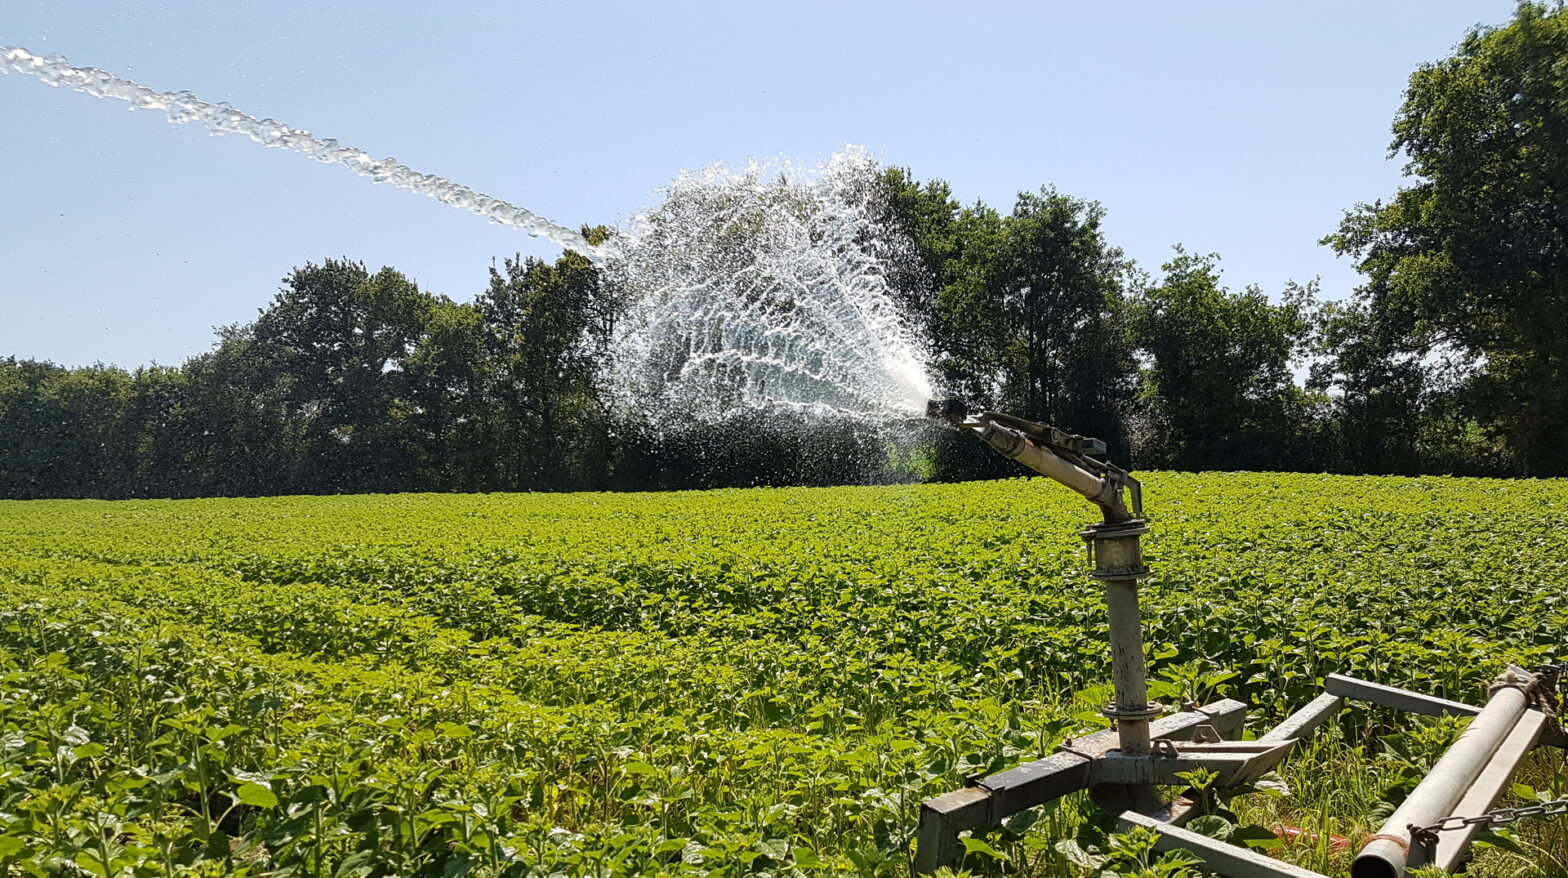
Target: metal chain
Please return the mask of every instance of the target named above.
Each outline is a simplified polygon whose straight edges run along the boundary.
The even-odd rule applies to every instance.
[[[1500,808],[1472,817],[1448,816],[1429,826],[1410,825],[1410,835],[1429,833],[1448,832],[1455,829],[1463,829],[1467,826],[1499,826],[1529,817],[1559,817],[1568,813],[1568,798],[1513,808]]]
[[[1484,827],[1509,824],[1521,819],[1552,817],[1568,814],[1568,797],[1555,800],[1516,808],[1500,808],[1473,817],[1451,816],[1427,826],[1417,826],[1413,824],[1409,827],[1412,838],[1420,839],[1430,835],[1435,842],[1436,833],[1480,825]]]

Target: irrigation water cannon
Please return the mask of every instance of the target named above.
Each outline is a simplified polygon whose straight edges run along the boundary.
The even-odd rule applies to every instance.
[[[1235,878],[1323,878],[1315,873],[1183,828],[1202,811],[1204,797],[1187,790],[1181,776],[1200,768],[1214,773],[1217,788],[1245,787],[1279,765],[1289,752],[1342,710],[1348,698],[1425,715],[1471,716],[1472,722],[1378,832],[1369,838],[1352,866],[1352,878],[1400,878],[1409,866],[1433,865],[1451,872],[1465,861],[1471,841],[1486,826],[1518,819],[1519,810],[1490,811],[1526,755],[1539,744],[1568,745],[1557,719],[1556,684],[1568,666],[1548,666],[1532,672],[1511,666],[1488,687],[1486,705],[1479,707],[1335,674],[1325,677],[1325,692],[1252,741],[1240,741],[1248,705],[1230,698],[1169,712],[1149,702],[1137,587],[1150,573],[1142,558],[1140,538],[1150,531],[1142,517],[1141,486],[1130,474],[1104,460],[1104,442],[1004,414],[973,410],[960,400],[931,400],[926,415],[979,438],[998,452],[1078,493],[1100,508],[1104,520],[1081,531],[1106,597],[1114,700],[1102,710],[1115,727],[1065,742],[1054,753],[993,775],[969,777],[967,787],[923,802],[915,856],[916,872],[930,874],[961,859],[963,833],[988,830],[1014,814],[1082,789],[1125,830],[1141,826],[1157,833],[1157,850],[1183,849],[1201,859],[1206,870]],[[1568,811],[1566,800],[1538,810],[1553,815]]]
[[[972,432],[1001,454],[1072,489],[1100,507],[1108,524],[1125,522],[1141,515],[1141,485],[1126,472],[1102,460],[1107,448],[1102,440],[1067,433],[1050,426],[999,413],[984,411],[971,414],[968,404],[959,399],[931,400],[927,406],[927,417],[943,421],[960,430]],[[1130,495],[1130,505],[1123,495]]]

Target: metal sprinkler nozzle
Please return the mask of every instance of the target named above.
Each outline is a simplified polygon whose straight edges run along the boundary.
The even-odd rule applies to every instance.
[[[986,410],[973,410],[962,398],[929,399],[925,415],[960,431],[971,432],[1001,454],[1074,490],[1100,507],[1105,513],[1107,522],[1118,522],[1141,516],[1141,494],[1138,482],[1126,472],[1101,459],[1106,452],[1106,444],[1100,440],[1065,432],[1052,426]],[[1124,490],[1131,495],[1131,508],[1123,501]]]
[[[1101,440],[1064,431],[1053,426],[987,410],[972,411],[961,399],[929,400],[926,415],[946,422],[958,431],[972,433],[1000,454],[1076,492],[1102,510],[1104,521],[1082,531],[1096,568],[1094,576],[1105,584],[1115,700],[1104,712],[1116,723],[1119,749],[1131,759],[1152,754],[1151,720],[1160,710],[1149,703],[1138,601],[1138,580],[1149,574],[1141,555],[1140,537],[1149,531],[1142,519],[1140,485],[1130,474],[1103,459],[1108,448]],[[1136,780],[1106,784],[1095,800],[1113,814],[1129,809],[1152,814],[1162,806],[1151,781]]]
[[[950,426],[959,427],[969,417],[970,411],[968,405],[963,400],[955,398],[933,399],[927,402],[926,414],[928,418],[947,422]]]

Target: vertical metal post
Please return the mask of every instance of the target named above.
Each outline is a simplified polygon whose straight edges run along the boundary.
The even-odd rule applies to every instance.
[[[1138,592],[1139,580],[1151,574],[1142,559],[1140,537],[1150,531],[1142,520],[1132,519],[1093,526],[1080,533],[1090,546],[1095,564],[1094,578],[1104,583],[1115,701],[1104,708],[1104,713],[1116,723],[1120,751],[1135,754],[1149,753],[1151,749],[1150,721],[1161,711],[1158,705],[1149,705],[1147,693],[1147,671],[1144,655]],[[1119,791],[1116,801],[1127,808],[1142,811],[1159,807],[1159,798],[1153,786],[1133,785]]]
[[[1160,710],[1147,704],[1147,671],[1144,657],[1138,591],[1138,581],[1151,573],[1142,561],[1140,537],[1150,531],[1141,519],[1092,526],[1081,534],[1092,547],[1095,565],[1094,577],[1104,583],[1107,608],[1115,701],[1104,710],[1117,724],[1121,749],[1126,752],[1148,752],[1150,748],[1149,722]]]

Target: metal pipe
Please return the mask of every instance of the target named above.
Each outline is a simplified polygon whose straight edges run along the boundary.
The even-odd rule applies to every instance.
[[[1325,691],[1329,694],[1353,700],[1364,701],[1402,711],[1429,716],[1474,716],[1480,712],[1480,707],[1362,680],[1339,674],[1329,674],[1325,679]]]
[[[1155,851],[1179,850],[1197,856],[1212,873],[1233,878],[1325,878],[1319,873],[1283,862],[1251,849],[1231,844],[1131,811],[1119,815],[1118,821],[1123,832],[1138,826],[1156,833]]]
[[[1029,441],[1023,434],[1009,428],[988,424],[979,431],[979,436],[1001,454],[1054,480],[1093,501],[1099,502],[1106,491],[1105,481],[1065,460],[1047,449]]]
[[[1450,816],[1462,797],[1518,723],[1527,706],[1527,689],[1534,684],[1533,676],[1517,668],[1510,668],[1493,686],[1487,704],[1474,718],[1455,743],[1438,761],[1424,780],[1413,790],[1356,858],[1351,867],[1352,878],[1401,878],[1410,859],[1411,826],[1426,826]]]
[[[1509,785],[1514,774],[1536,744],[1550,719],[1549,715],[1538,711],[1526,711],[1487,766],[1472,784],[1452,813],[1468,817],[1477,816],[1489,810]],[[1447,872],[1454,872],[1466,857],[1469,847],[1484,827],[1478,824],[1442,833],[1434,850],[1418,849],[1412,852],[1411,865],[1433,865]]]
[[[1102,525],[1090,528],[1083,533],[1093,546],[1096,568],[1094,576],[1104,582],[1115,702],[1105,712],[1115,720],[1120,751],[1129,754],[1146,754],[1152,751],[1150,722],[1159,709],[1149,706],[1147,692],[1147,670],[1144,654],[1138,591],[1139,579],[1149,574],[1142,561],[1140,537],[1149,530],[1138,521],[1115,525]],[[1159,803],[1157,792],[1152,785],[1127,785],[1124,798],[1134,809],[1144,810]]]
[[[1150,751],[1149,716],[1138,716],[1147,712],[1147,685],[1136,580],[1112,580],[1105,583],[1109,627],[1117,725],[1121,751],[1132,753],[1145,753]]]
[[[1345,702],[1345,698],[1329,693],[1324,693],[1305,706],[1289,716],[1278,725],[1258,739],[1265,742],[1291,740],[1304,740],[1312,736],[1318,727],[1343,709]]]

